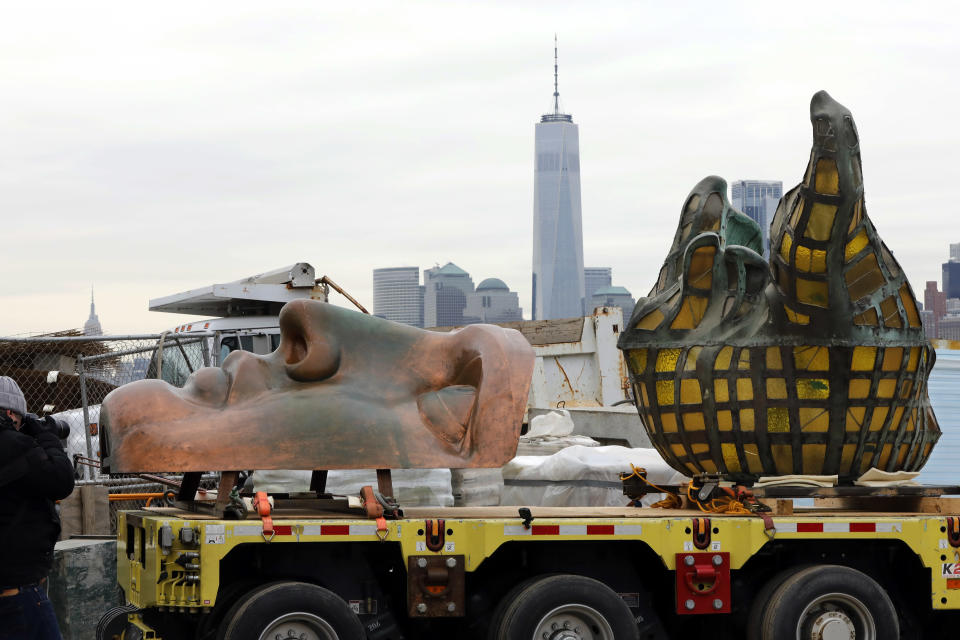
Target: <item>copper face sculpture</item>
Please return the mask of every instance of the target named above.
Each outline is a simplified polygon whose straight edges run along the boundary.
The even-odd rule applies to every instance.
[[[515,453],[534,363],[533,350],[519,332],[490,325],[474,325],[449,333],[425,331],[315,301],[301,300],[288,303],[280,313],[281,343],[275,352],[264,357],[241,351],[230,353],[221,366],[197,370],[181,390],[159,380],[140,381],[115,389],[103,402],[101,416],[104,465],[111,473],[268,469],[502,467]]]
[[[898,263],[878,236],[865,207],[858,133],[850,112],[822,91],[812,98],[813,148],[802,183],[782,197],[771,226],[771,261],[762,259],[761,230],[749,217],[732,209],[726,199],[727,184],[715,175],[702,180],[686,199],[671,251],[649,296],[639,301],[618,346],[625,351],[633,379],[639,413],[654,445],[672,467],[686,474],[718,473],[746,483],[761,475],[838,474],[845,483],[872,467],[888,471],[921,469],[940,434],[927,394],[927,380],[935,355],[925,337],[912,290]]]

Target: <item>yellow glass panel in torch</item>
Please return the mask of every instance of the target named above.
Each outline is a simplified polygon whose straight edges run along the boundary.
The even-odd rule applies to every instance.
[[[866,407],[861,406],[852,406],[847,409],[845,425],[845,430],[852,432],[859,432],[863,427]]]
[[[729,401],[729,396],[728,383],[726,379],[714,379],[714,391],[715,401],[721,403]]]
[[[872,308],[854,317],[854,322],[856,325],[867,326],[878,326],[878,315],[875,308]]]
[[[910,326],[915,328],[922,326],[917,310],[916,303],[907,283],[900,287],[899,294]]]
[[[809,272],[811,269],[811,250],[805,246],[799,245],[796,250],[795,259],[796,268],[800,271]]]
[[[820,475],[823,469],[823,465],[826,455],[826,445],[818,444],[812,444],[808,445],[804,445],[802,449],[802,457],[803,473],[810,475]]]
[[[750,473],[759,473],[763,471],[763,466],[760,460],[757,446],[753,444],[744,444],[744,451],[746,460],[748,465],[748,469]]]
[[[686,355],[684,370],[688,371],[692,371],[696,369],[696,362],[699,355],[703,347],[695,346],[690,348]]]
[[[750,370],[750,353],[748,349],[741,349],[738,360],[738,369],[743,370]]]
[[[801,314],[792,310],[789,306],[784,305],[784,309],[788,319],[791,323],[796,324],[805,325],[809,324],[810,319],[808,315]]]
[[[767,410],[767,431],[771,433],[788,433],[790,429],[788,409],[785,407],[769,407]]]
[[[715,247],[710,246],[698,248],[693,253],[687,275],[687,281],[690,286],[701,289],[710,290],[712,286],[712,277],[714,262],[716,251]]]
[[[781,473],[787,473],[793,469],[792,454],[792,447],[788,445],[773,445],[771,448],[771,453],[774,460],[775,468]]]
[[[647,349],[643,348],[639,349],[632,349],[627,352],[627,356],[630,362],[632,370],[638,375],[645,372],[647,361]]]
[[[868,237],[864,229],[861,229],[857,234],[845,247],[845,253],[844,258],[847,263],[851,262],[869,243]]]
[[[655,330],[664,320],[664,316],[659,309],[654,309],[646,314],[639,320],[635,326],[636,329],[651,331]]]
[[[848,234],[853,232],[856,227],[858,226],[862,219],[862,199],[856,202],[854,206],[854,212],[848,227]]]
[[[738,400],[744,401],[753,399],[753,393],[752,380],[749,378],[737,378],[737,394]]]
[[[920,352],[920,348],[911,348],[909,360],[907,366],[907,370],[911,372],[916,371],[918,365]]]
[[[793,348],[794,354],[794,365],[796,370],[825,371],[829,370],[829,352],[826,346],[799,346]]]
[[[787,390],[785,378],[768,378],[766,381],[767,398],[772,399],[787,399]]]
[[[740,425],[740,430],[745,431],[753,431],[755,428],[755,424],[754,409],[743,409],[739,411]]]
[[[674,380],[657,380],[656,384],[658,404],[662,406],[674,405]]]
[[[853,351],[852,364],[852,370],[857,371],[872,371],[875,365],[877,348],[873,347],[856,346]]]
[[[717,423],[719,431],[732,431],[732,413],[728,410],[722,410],[717,412]]]
[[[825,241],[830,239],[833,225],[837,210],[837,206],[814,202],[811,207],[804,235],[814,240]]]
[[[734,472],[740,472],[741,470],[739,459],[737,453],[736,445],[728,443],[721,443],[721,451],[724,463],[729,471]]]
[[[802,303],[813,306],[825,308],[829,307],[828,287],[826,281],[816,281],[803,278],[796,278],[796,286],[797,300]]]
[[[724,370],[729,369],[732,357],[733,348],[730,346],[724,346],[719,352],[716,358],[715,364],[715,368],[719,370]]]
[[[896,371],[900,370],[904,351],[902,347],[887,347],[884,351],[882,363],[881,367],[883,371]]]
[[[678,432],[676,417],[672,412],[667,413],[661,413],[661,421],[664,433],[674,433]]]
[[[656,372],[672,372],[676,371],[681,349],[660,349],[657,355],[656,364]]]
[[[817,162],[814,188],[818,193],[827,194],[839,194],[839,177],[837,167],[835,160],[828,158],[821,158]]]
[[[886,280],[879,267],[876,254],[870,253],[850,268],[844,275],[850,300],[854,302],[874,292],[885,284]]]
[[[871,380],[867,379],[851,379],[849,385],[849,393],[848,397],[851,399],[864,399],[869,397],[869,395],[871,384]]]
[[[698,413],[683,413],[682,416],[683,424],[686,431],[703,431],[705,427],[704,421],[704,417],[702,413],[696,412]]]
[[[792,246],[792,238],[789,233],[784,233],[781,243],[780,248],[780,254],[786,264],[790,264],[790,250]]]
[[[878,382],[877,396],[881,398],[892,398],[896,387],[896,380],[892,379],[883,379]]]
[[[801,407],[799,410],[799,417],[802,431],[807,432],[826,432],[829,428],[829,414],[828,410],[824,408],[808,407]]]
[[[766,350],[766,365],[768,369],[783,369],[780,347],[768,347]]]
[[[797,380],[797,393],[798,399],[804,400],[825,399],[829,397],[829,381],[826,379],[810,379],[802,378]]]
[[[789,224],[790,228],[796,229],[803,211],[804,207],[804,199],[798,196],[796,202],[795,206],[791,214]]]
[[[878,431],[882,428],[887,416],[889,409],[886,407],[875,407],[871,419],[869,429],[871,431]]]
[[[699,382],[695,379],[681,379],[680,398],[681,404],[700,404],[702,401],[701,391]]]
[[[812,253],[811,272],[816,273],[822,273],[826,272],[826,251],[815,249]]]
[[[891,296],[883,300],[880,305],[882,317],[885,327],[902,328],[902,319],[899,312],[899,308],[894,297]]]
[[[697,327],[701,321],[708,305],[708,299],[705,297],[689,295],[684,297],[679,310],[671,325],[671,329],[692,329]]]

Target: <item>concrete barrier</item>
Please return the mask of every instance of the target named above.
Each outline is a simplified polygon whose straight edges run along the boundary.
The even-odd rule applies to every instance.
[[[48,579],[48,593],[54,608],[64,640],[94,640],[97,623],[102,613],[113,606],[123,604],[117,583],[116,564],[116,539],[72,539],[58,542],[55,547],[53,567]]]

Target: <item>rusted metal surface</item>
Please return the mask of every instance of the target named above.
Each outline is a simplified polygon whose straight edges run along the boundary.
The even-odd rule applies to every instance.
[[[104,467],[113,473],[265,469],[499,467],[515,454],[534,361],[533,351],[519,332],[489,325],[472,325],[450,333],[428,332],[316,301],[299,300],[288,303],[280,314],[281,342],[276,352],[263,357],[239,350],[231,353],[220,368],[200,368],[181,390],[157,380],[140,381],[117,389],[104,400],[101,415]]]
[[[719,473],[747,482],[761,475],[836,474],[848,482],[873,466],[888,471],[921,469],[941,433],[927,395],[927,379],[935,357],[921,325],[915,297],[903,271],[879,237],[866,211],[858,134],[850,112],[822,91],[810,101],[813,147],[802,182],[782,197],[772,223],[770,263],[762,259],[761,230],[751,219],[729,206],[726,181],[713,175],[696,185],[684,204],[674,242],[650,296],[640,300],[619,342],[632,373],[639,412],[654,445],[674,468],[686,474]]]

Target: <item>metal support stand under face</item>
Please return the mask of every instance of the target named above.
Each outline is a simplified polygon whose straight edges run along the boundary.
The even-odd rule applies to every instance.
[[[380,494],[386,497],[393,498],[394,494],[392,482],[391,469],[377,469],[376,472],[377,476],[378,490]]]
[[[315,492],[318,496],[326,493],[326,484],[328,472],[327,470],[313,470],[312,472],[309,490]]]

